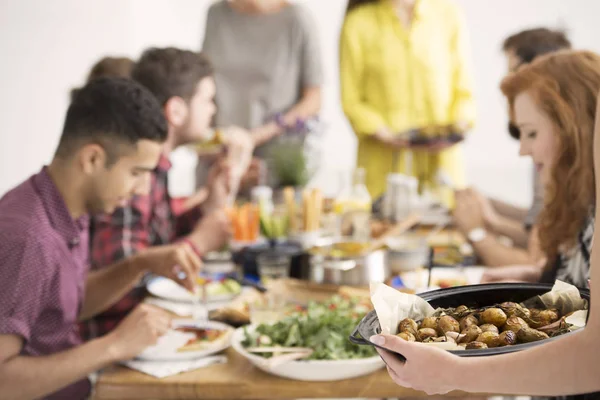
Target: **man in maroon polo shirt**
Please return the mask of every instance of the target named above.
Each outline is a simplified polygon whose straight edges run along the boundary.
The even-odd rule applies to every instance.
[[[52,163],[0,198],[0,398],[85,399],[90,391],[89,374],[112,363],[131,358],[156,341],[169,327],[170,319],[163,311],[147,306],[139,306],[110,334],[82,345],[77,329],[77,321],[94,315],[108,307],[130,290],[143,274],[150,272],[176,279],[183,271],[187,278],[181,283],[193,290],[193,277],[200,269],[200,261],[188,244],[156,247],[98,272],[88,272],[88,213],[110,212],[136,194],[148,192],[151,171],[156,167],[168,131],[160,106],[150,91],[133,81],[119,78],[94,80],[78,92],[68,110],[60,141]]]

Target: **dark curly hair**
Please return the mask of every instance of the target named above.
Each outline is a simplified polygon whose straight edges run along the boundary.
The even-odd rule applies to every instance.
[[[62,134],[56,153],[56,157],[67,158],[83,145],[91,143],[96,143],[102,146],[107,153],[108,164],[112,164],[126,151],[135,145],[139,141],[144,139],[162,143],[167,139],[167,124],[162,112],[161,107],[151,92],[138,83],[126,78],[99,78],[93,80],[78,91],[73,98],[67,112]]]
[[[132,70],[132,78],[146,87],[155,95],[162,106],[171,98],[177,96],[189,101],[195,93],[198,83],[203,79],[213,74],[213,68],[208,59],[201,53],[169,47],[170,48],[151,48],[145,51]]]

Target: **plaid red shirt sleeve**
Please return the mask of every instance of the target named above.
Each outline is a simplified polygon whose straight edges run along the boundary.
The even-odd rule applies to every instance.
[[[91,240],[91,256],[94,269],[105,267],[122,259],[129,257],[150,246],[150,222],[152,214],[152,204],[150,196],[135,196],[127,207],[117,209],[112,215],[102,215],[94,218],[93,236]]]
[[[90,237],[92,269],[97,270],[109,266],[118,261],[128,257],[150,246],[152,209],[152,203],[151,196],[135,196],[127,207],[117,209],[112,215],[104,215],[98,216],[93,219],[92,237]],[[144,288],[141,284],[116,303],[93,319],[80,324],[80,332],[83,338],[87,340],[103,335],[113,330],[128,313],[142,301],[144,294]]]

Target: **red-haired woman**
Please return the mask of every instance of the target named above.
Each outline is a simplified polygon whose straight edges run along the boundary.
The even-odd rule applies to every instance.
[[[571,272],[568,261],[583,248],[578,238],[589,235],[592,225],[590,214],[598,210],[598,193],[594,175],[600,175],[600,123],[594,128],[594,116],[600,115],[597,98],[600,87],[600,56],[590,52],[580,51],[576,52],[566,51],[543,57],[506,78],[501,89],[509,101],[513,119],[522,131],[522,151],[532,156],[547,186],[545,197],[546,204],[540,219],[540,238],[543,248],[550,257],[555,256],[563,260],[557,272],[559,277],[563,272],[572,277],[584,275],[583,269]],[[426,391],[431,394],[460,390],[476,393],[506,393],[540,395],[568,395],[600,391],[600,372],[597,367],[600,356],[600,307],[591,307],[586,328],[552,342],[524,351],[500,356],[460,358],[445,351],[418,343],[410,343],[394,336],[375,336],[370,339],[379,345],[404,355],[408,361],[402,363],[388,352],[380,351],[392,378],[400,385]],[[592,302],[600,300],[600,285],[592,284]],[[596,257],[591,264],[592,274],[600,275],[600,260]],[[597,257],[600,253],[600,242],[596,241],[593,251]]]

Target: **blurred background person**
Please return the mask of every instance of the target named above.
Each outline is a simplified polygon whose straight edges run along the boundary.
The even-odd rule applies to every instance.
[[[132,69],[134,64],[133,60],[127,57],[105,56],[94,64],[87,75],[86,84],[95,79],[103,77],[115,77],[130,78]],[[71,98],[77,93],[78,89],[73,89],[71,92]]]
[[[219,0],[211,6],[208,13],[202,50],[213,63],[218,94],[216,98],[217,110],[215,121],[217,127],[235,125],[249,130],[256,146],[254,159],[247,177],[258,177],[257,172],[269,154],[269,144],[288,129],[296,127],[297,122],[317,117],[321,106],[321,87],[323,83],[322,62],[317,27],[310,12],[302,5],[280,0]],[[209,159],[198,162],[198,183],[204,182]]]
[[[163,246],[176,242],[186,242],[192,247],[199,257],[221,248],[229,238],[229,223],[223,210],[228,192],[226,165],[216,164],[213,169],[208,198],[202,204],[179,214],[175,212],[168,189],[168,174],[171,167],[169,156],[176,148],[203,140],[208,130],[215,108],[214,102],[215,90],[212,66],[206,57],[200,53],[174,48],[152,48],[145,51],[132,70],[132,79],[149,89],[161,105],[168,127],[168,135],[156,168],[151,172],[149,193],[135,196],[130,201],[122,204],[114,213],[97,215],[92,220],[90,237],[92,269],[99,270],[112,263],[132,256],[146,249]],[[145,280],[141,277],[139,283],[111,307],[82,326],[82,336],[88,339],[110,332],[145,297]]]
[[[441,146],[410,148],[402,133],[415,129],[427,130],[444,126],[455,126],[462,135],[475,123],[475,109],[470,68],[468,35],[462,13],[453,2],[446,0],[350,0],[341,33],[340,46],[340,67],[341,93],[343,109],[358,138],[358,166],[366,169],[366,180],[371,196],[378,197],[384,193],[387,174],[398,172],[416,176],[422,187],[438,193],[439,198],[449,207],[452,203],[452,190],[439,191],[438,171],[443,171],[455,187],[465,187],[465,174],[461,146],[447,143]]]
[[[537,217],[543,207],[543,187],[535,166],[533,166],[532,186],[533,198],[529,209],[522,208],[497,200],[486,197],[473,188],[458,192],[456,198],[457,206],[454,212],[454,223],[470,241],[483,265],[492,266],[501,266],[523,264],[538,264],[544,258],[540,250],[536,226]],[[521,66],[531,62],[539,56],[557,51],[571,48],[571,43],[564,32],[542,27],[519,32],[508,37],[504,41],[502,48],[506,58],[509,73],[513,73]],[[520,129],[510,121],[508,131],[515,140],[520,140]],[[507,244],[498,237],[508,238],[511,243]]]
[[[595,193],[593,153],[593,135],[597,97],[600,90],[600,56],[594,53],[581,51],[565,51],[545,56],[507,77],[502,84],[502,90],[509,102],[511,110],[511,118],[520,132],[520,154],[531,157],[547,195],[537,223],[541,249],[547,260],[542,268],[535,266],[513,266],[489,270],[483,277],[483,282],[508,281],[519,281],[552,283],[558,279],[581,288],[588,287],[591,245],[593,236]]]

